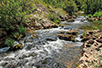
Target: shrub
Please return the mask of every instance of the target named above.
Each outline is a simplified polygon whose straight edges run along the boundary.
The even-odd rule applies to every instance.
[[[99,17],[99,13],[97,12],[94,14],[92,15],[95,17]]]
[[[34,4],[33,0],[28,1],[30,0],[3,0],[1,1],[0,2],[0,27],[3,28],[4,32],[5,30],[9,35],[13,33],[11,32],[13,32],[18,29],[18,27],[22,25],[22,26],[25,25],[26,21],[25,23],[26,20],[25,15],[26,15],[32,12],[35,8],[35,6],[33,9],[33,2]]]
[[[91,18],[92,16],[93,15],[89,14],[88,17]]]
[[[57,10],[56,13],[59,17],[60,16],[62,15],[62,11],[61,10]]]
[[[19,32],[25,34],[26,33],[26,29],[22,26],[20,27],[19,28]]]
[[[94,26],[93,25],[93,29],[98,30],[96,29],[100,29],[98,27]]]
[[[7,40],[6,38],[5,44],[10,46],[11,48],[14,44],[14,40],[12,38],[8,38]]]
[[[54,22],[60,22],[60,17],[59,19],[58,17],[54,19]]]
[[[84,35],[88,34],[86,33],[88,32],[84,31]]]
[[[60,18],[54,13],[50,14],[49,12],[48,17],[49,19],[54,22],[59,22],[60,20]]]
[[[89,19],[89,17],[85,18],[88,19]]]
[[[99,29],[102,31],[102,28]]]
[[[91,20],[94,21],[94,19]]]
[[[19,36],[19,33],[18,32],[14,32],[13,34],[12,32],[13,37],[18,36]]]

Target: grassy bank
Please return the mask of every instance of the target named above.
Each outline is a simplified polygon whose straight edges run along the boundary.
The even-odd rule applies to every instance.
[[[0,47],[3,47],[8,46],[13,47],[15,41],[18,40],[20,39],[18,38],[24,37],[26,34],[27,28],[34,29],[33,27],[34,27],[40,23],[40,25],[42,24],[49,23],[55,23],[53,24],[57,25],[59,24],[57,23],[61,21],[60,16],[62,16],[62,17],[66,15],[67,13],[67,12],[60,8],[53,6],[50,4],[43,2],[45,1],[39,0],[29,0],[31,1],[27,0],[6,0],[4,1],[0,1]],[[35,27],[37,28],[41,27],[39,26]]]

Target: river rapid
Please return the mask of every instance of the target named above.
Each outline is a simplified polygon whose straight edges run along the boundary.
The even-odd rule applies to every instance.
[[[85,24],[88,24],[89,23],[84,16],[78,16],[75,20],[74,22],[69,22],[63,21],[59,23],[64,26],[62,28],[62,26],[57,28],[47,29],[37,30],[32,33],[34,34],[27,34],[26,37],[22,38],[18,41],[15,42],[15,44],[17,44],[21,42],[23,44],[24,48],[20,50],[14,51],[5,52],[9,49],[9,47],[1,48],[0,51],[0,68],[75,68],[75,63],[77,62],[79,54],[80,54],[80,48],[83,43],[81,42],[81,38],[79,37],[83,34],[83,30],[80,29],[79,28]],[[60,40],[56,35],[57,33],[58,35],[60,31],[66,31],[71,30],[74,29],[79,29],[79,33],[79,34],[75,39],[76,41],[74,42],[70,41]],[[35,35],[39,36],[35,38],[33,39],[32,37]],[[54,39],[54,41],[50,40],[47,39]]]

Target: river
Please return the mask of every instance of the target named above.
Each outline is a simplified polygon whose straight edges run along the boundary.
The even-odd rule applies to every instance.
[[[79,54],[80,54],[80,47],[83,43],[81,42],[81,38],[79,37],[83,34],[83,30],[80,29],[79,28],[83,25],[86,24],[88,24],[88,22],[84,16],[78,16],[75,20],[74,22],[69,22],[63,21],[59,23],[64,26],[62,27],[59,26],[58,28],[47,29],[37,30],[32,33],[34,34],[27,34],[27,36],[23,38],[21,38],[21,40],[15,42],[15,44],[18,44],[20,42],[23,44],[24,48],[20,50],[14,51],[5,52],[9,49],[9,47],[1,48],[0,51],[1,55],[0,53],[0,68],[75,68],[75,63],[77,62]],[[56,35],[57,33],[58,35],[60,31],[66,31],[71,30],[74,29],[79,29],[79,31],[79,35],[75,38],[76,41],[74,42],[70,41],[60,40]],[[36,35],[39,36],[33,39],[33,35]],[[52,39],[56,40],[54,41],[48,40],[49,38]]]

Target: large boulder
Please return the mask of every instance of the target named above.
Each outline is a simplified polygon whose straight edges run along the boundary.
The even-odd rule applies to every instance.
[[[70,30],[65,33],[68,34],[77,35],[78,33],[78,29],[73,29],[75,30]]]
[[[59,37],[59,39],[70,41],[74,41],[75,40],[75,36],[73,35],[66,35],[58,34],[55,36]]]

